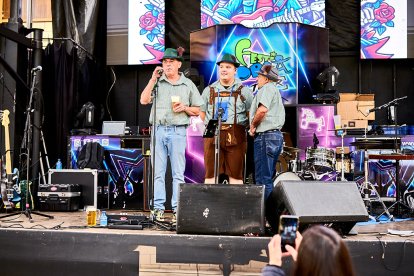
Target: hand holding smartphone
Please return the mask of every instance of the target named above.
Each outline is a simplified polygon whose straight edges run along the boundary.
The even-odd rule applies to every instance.
[[[296,232],[298,231],[299,225],[299,220],[298,216],[288,215],[281,215],[279,221],[279,233],[281,237],[281,246],[282,252],[286,252],[285,245],[289,245],[295,248]]]

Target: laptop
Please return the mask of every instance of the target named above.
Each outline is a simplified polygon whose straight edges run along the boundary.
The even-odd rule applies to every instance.
[[[125,135],[126,121],[103,121],[102,126],[102,135]]]

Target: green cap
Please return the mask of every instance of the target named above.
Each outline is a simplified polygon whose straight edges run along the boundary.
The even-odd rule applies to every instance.
[[[220,65],[220,63],[224,62],[233,64],[236,68],[240,66],[240,65],[237,61],[236,57],[233,55],[227,53],[223,55],[221,61],[220,61],[215,64]]]

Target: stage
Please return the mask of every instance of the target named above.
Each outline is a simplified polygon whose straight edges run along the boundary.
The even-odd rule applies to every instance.
[[[90,228],[86,227],[86,213],[80,212],[55,212],[43,213],[54,216],[54,220],[33,214],[32,224],[25,215],[18,215],[0,220],[0,257],[2,261],[2,275],[144,275],[260,275],[260,270],[267,262],[266,249],[270,237],[242,236],[181,235],[158,227],[145,228],[141,230],[125,230],[94,227]],[[358,225],[354,228],[359,234],[343,237],[349,247],[357,275],[412,275],[411,261],[414,257],[414,237],[387,234],[388,229],[409,231],[414,229],[414,221],[406,221]],[[283,266],[288,270],[291,265],[291,259],[286,259]],[[128,214],[149,214],[132,211]],[[124,212],[111,210],[108,212]]]

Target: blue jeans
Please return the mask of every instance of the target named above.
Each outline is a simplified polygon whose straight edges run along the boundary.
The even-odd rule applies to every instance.
[[[154,209],[165,210],[166,192],[165,186],[171,183],[165,183],[165,177],[167,166],[167,158],[170,158],[173,182],[171,204],[174,211],[177,207],[177,198],[179,186],[180,183],[184,183],[184,174],[186,162],[185,156],[186,144],[186,126],[169,126],[157,125],[155,132],[155,151],[154,155],[155,159],[154,174]]]
[[[254,143],[254,151],[255,173],[255,179],[257,185],[265,185],[265,200],[269,197],[272,192],[273,188],[273,177],[276,171],[276,163],[281,152],[283,147],[283,134],[279,131],[268,132],[260,133],[255,136]]]

